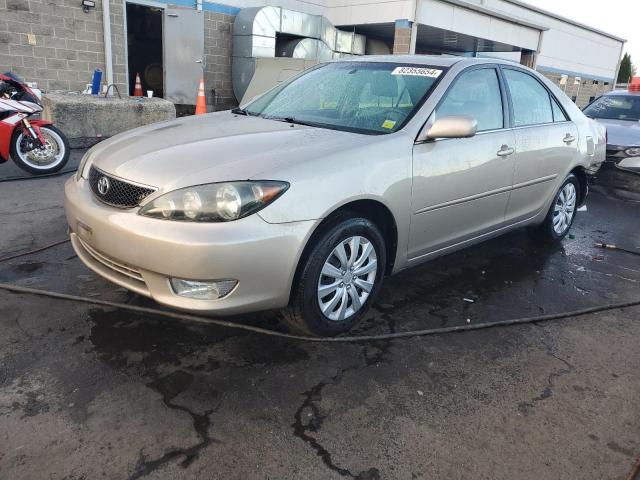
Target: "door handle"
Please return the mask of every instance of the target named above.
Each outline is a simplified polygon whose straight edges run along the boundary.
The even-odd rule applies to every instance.
[[[569,133],[567,133],[563,140],[566,144],[568,144],[572,143],[575,139],[576,138]]]
[[[511,155],[512,154],[515,152],[515,149],[506,145],[502,145],[501,149],[497,152],[497,155],[502,157]]]

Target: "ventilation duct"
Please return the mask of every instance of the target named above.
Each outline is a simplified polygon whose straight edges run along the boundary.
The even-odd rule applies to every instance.
[[[365,55],[366,39],[363,35],[337,30],[324,16],[307,14],[278,7],[267,6],[243,8],[235,18],[233,31],[232,78],[234,93],[237,99],[242,99],[254,73],[256,65],[256,58],[275,57],[287,57],[321,61],[339,58],[346,55]],[[276,39],[277,33],[293,38],[279,43],[276,50]]]

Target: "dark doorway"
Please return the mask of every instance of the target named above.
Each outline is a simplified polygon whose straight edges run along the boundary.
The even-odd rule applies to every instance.
[[[136,4],[126,3],[128,64],[129,95],[133,95],[136,81],[136,74],[140,75],[143,93],[146,97],[148,90],[152,90],[154,96],[163,97],[164,93],[163,44],[163,9]]]

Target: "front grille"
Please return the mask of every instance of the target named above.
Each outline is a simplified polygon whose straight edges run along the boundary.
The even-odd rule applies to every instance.
[[[140,204],[143,199],[157,190],[152,187],[139,185],[122,180],[105,173],[92,166],[89,173],[89,182],[91,189],[96,197],[104,203],[121,208],[132,208]]]

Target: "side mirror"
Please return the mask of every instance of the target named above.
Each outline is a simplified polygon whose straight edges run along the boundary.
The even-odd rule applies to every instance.
[[[427,123],[419,135],[417,141],[422,142],[439,138],[464,138],[473,137],[477,132],[477,122],[475,118],[465,115],[447,116],[437,119],[434,123]]]

